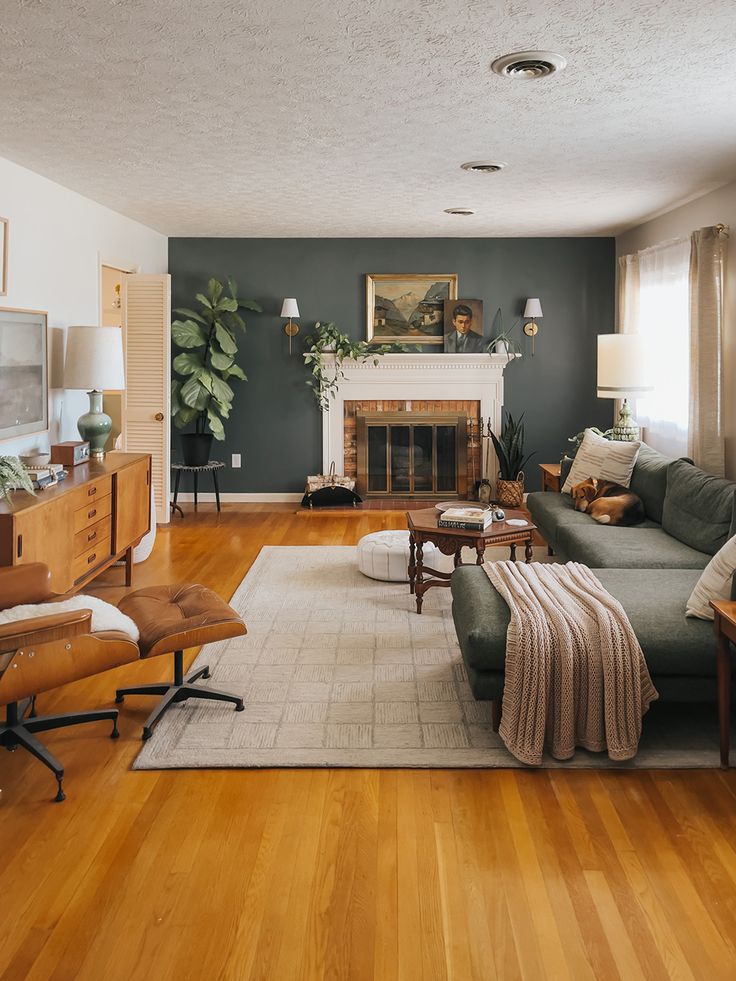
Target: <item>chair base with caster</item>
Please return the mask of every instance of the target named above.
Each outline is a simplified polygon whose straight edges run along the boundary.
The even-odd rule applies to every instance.
[[[113,723],[111,738],[117,738],[119,734],[117,726],[118,710],[89,711],[41,717],[33,715],[24,719],[17,703],[13,702],[6,705],[6,721],[0,724],[0,746],[4,746],[8,751],[14,751],[19,747],[25,749],[53,772],[57,782],[56,803],[65,800],[63,788],[64,768],[56,758],[36,737],[36,733],[57,729],[90,722],[109,721]],[[35,709],[35,699],[31,709]]]
[[[144,725],[142,737],[145,741],[151,736],[153,729],[171,705],[191,699],[201,699],[233,703],[236,711],[244,711],[243,697],[206,687],[198,687],[194,682],[210,676],[209,667],[201,667],[185,677],[183,665],[183,650],[243,635],[247,632],[244,623],[237,613],[214,592],[201,585],[151,587],[139,590],[120,600],[119,609],[134,620],[140,631],[139,647],[141,659],[174,653],[174,682],[143,685],[120,689],[116,693],[116,702],[121,703],[126,695],[140,694],[162,696]]]
[[[176,650],[174,654],[174,679],[172,684],[162,683],[130,687],[117,690],[115,699],[116,703],[123,703],[125,695],[158,695],[163,696],[144,724],[142,735],[143,741],[151,737],[154,727],[171,705],[193,698],[229,702],[235,704],[235,711],[244,711],[244,702],[241,697],[214,689],[196,687],[194,683],[201,678],[206,679],[210,677],[209,666],[204,666],[184,677],[183,670],[183,650]]]

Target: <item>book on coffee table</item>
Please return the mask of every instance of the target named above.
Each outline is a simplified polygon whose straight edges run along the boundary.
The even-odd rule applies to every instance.
[[[442,513],[437,522],[438,528],[445,528],[476,531],[484,531],[493,521],[493,515],[491,510],[480,508],[449,508]]]

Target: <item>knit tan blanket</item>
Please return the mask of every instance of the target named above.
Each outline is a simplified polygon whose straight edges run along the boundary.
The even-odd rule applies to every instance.
[[[596,752],[606,750],[613,761],[629,760],[636,754],[642,727],[642,717],[658,695],[652,683],[640,645],[621,604],[607,592],[588,567],[572,561],[564,565],[502,561],[484,565],[491,582],[508,605],[512,617],[508,628],[500,735],[510,752],[523,763],[539,765],[546,745],[552,756],[563,761],[572,757],[577,746]]]

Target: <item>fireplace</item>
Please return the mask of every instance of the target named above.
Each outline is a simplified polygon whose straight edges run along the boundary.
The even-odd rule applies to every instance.
[[[468,492],[467,469],[467,415],[436,412],[360,412],[356,413],[357,460],[356,475],[358,493],[365,497],[405,496],[415,498],[466,497]]]

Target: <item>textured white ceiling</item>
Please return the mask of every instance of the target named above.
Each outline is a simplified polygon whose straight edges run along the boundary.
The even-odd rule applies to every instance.
[[[611,234],[673,204],[736,178],[736,74],[733,69],[736,3],[727,0],[353,0],[1,0],[0,11],[0,154],[170,235],[269,236],[446,236]],[[569,68],[546,81],[511,81],[490,73],[489,62],[506,52],[539,47],[566,55]],[[509,163],[507,170],[493,177],[462,172],[462,161],[492,157]],[[478,211],[471,219],[447,216],[443,208],[466,205]]]

